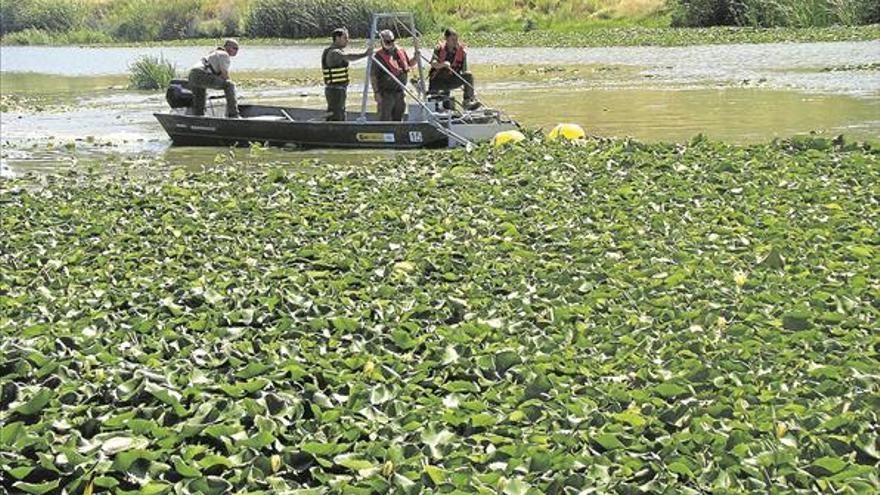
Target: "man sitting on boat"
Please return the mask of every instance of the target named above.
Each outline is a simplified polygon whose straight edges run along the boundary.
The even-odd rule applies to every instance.
[[[237,55],[239,48],[238,42],[233,39],[227,39],[222,47],[218,47],[199,61],[190,71],[188,75],[189,88],[193,94],[192,115],[203,116],[205,112],[206,94],[206,89],[216,89],[224,91],[227,105],[226,115],[230,118],[240,118],[237,101],[235,84],[231,81],[229,73],[231,58]]]
[[[416,61],[408,56],[404,50],[396,45],[394,33],[387,29],[379,33],[382,44],[382,49],[375,52],[374,57],[375,64],[372,70],[371,79],[377,104],[380,121],[402,121],[405,111],[404,89],[407,83],[408,72]]]
[[[447,28],[444,33],[445,41],[439,44],[435,49],[430,63],[431,67],[429,74],[429,93],[434,94],[442,92],[447,93],[456,88],[463,87],[465,109],[476,109],[481,105],[475,100],[474,77],[467,69],[467,54],[464,45],[460,43],[458,33],[451,28]]]
[[[370,52],[369,48],[362,53],[348,54],[344,52],[349,42],[349,33],[345,27],[335,29],[332,34],[332,44],[324,50],[321,61],[325,91],[325,95],[327,103],[328,121],[344,121],[347,91],[350,80],[349,71],[349,63],[369,56]]]

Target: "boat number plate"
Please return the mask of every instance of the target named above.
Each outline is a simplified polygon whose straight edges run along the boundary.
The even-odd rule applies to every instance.
[[[358,142],[369,143],[395,143],[395,137],[394,133],[357,133],[356,138]]]
[[[409,139],[411,143],[419,143],[423,142],[423,137],[421,132],[419,131],[412,131],[410,132],[409,133]]]

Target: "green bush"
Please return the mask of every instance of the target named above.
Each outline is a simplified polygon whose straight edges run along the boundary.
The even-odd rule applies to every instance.
[[[221,19],[209,19],[211,20],[201,21],[196,24],[195,29],[196,37],[203,38],[220,38],[226,36],[230,36],[234,34],[234,30],[230,30],[226,24]]]
[[[835,3],[837,7],[837,12],[843,24],[851,25],[864,24],[873,24],[880,23],[880,1],[869,2],[862,0],[837,0]]]
[[[146,0],[130,0],[132,1],[116,2],[107,14],[106,22],[110,32],[114,38],[127,41],[144,41],[158,38],[159,30],[151,16],[146,14],[146,10],[150,2]]]
[[[736,22],[730,0],[678,0],[672,16],[672,25],[676,27],[690,27],[734,25]]]
[[[28,28],[23,30],[9,33],[3,36],[3,43],[11,45],[46,45],[59,44],[56,34],[39,29]]]
[[[167,40],[191,37],[195,36],[195,27],[198,17],[200,9],[200,4],[198,0],[167,0],[160,3],[155,15],[158,21],[159,27],[159,40]]]
[[[77,29],[63,34],[64,42],[66,44],[87,44],[110,43],[114,41],[112,37],[108,33],[92,29]]]
[[[129,66],[129,73],[130,84],[132,88],[142,90],[150,90],[163,89],[168,86],[169,82],[175,78],[176,68],[171,62],[160,56],[160,57],[145,55],[138,59]]]
[[[4,34],[29,29],[33,29],[54,32],[64,32],[81,25],[89,13],[86,4],[73,0],[18,0],[0,2],[0,34]]]
[[[0,36],[6,35],[8,33],[16,31],[18,26],[17,16],[18,14],[17,3],[8,1],[6,2],[0,2]]]
[[[199,0],[129,0],[113,4],[107,15],[108,30],[117,39],[125,41],[141,41],[177,39],[191,37],[196,33],[196,25],[200,9]]]

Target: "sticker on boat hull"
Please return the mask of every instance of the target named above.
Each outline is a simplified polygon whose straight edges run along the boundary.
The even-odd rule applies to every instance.
[[[395,137],[394,133],[356,133],[356,141],[364,143],[395,143]]]
[[[176,128],[193,130],[196,131],[201,131],[214,132],[218,129],[216,127],[212,127],[204,126],[181,124],[179,123],[174,125]]]

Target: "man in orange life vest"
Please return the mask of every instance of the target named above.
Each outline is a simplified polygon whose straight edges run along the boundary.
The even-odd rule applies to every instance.
[[[402,121],[405,111],[404,87],[407,83],[408,72],[415,61],[407,55],[405,51],[396,45],[393,32],[387,29],[380,32],[380,37],[382,44],[382,49],[375,52],[374,57],[375,64],[372,70],[371,83],[374,89],[374,95],[377,102],[380,121]]]
[[[463,86],[465,108],[474,109],[479,107],[479,103],[475,101],[473,75],[467,71],[467,56],[465,48],[459,41],[459,36],[455,30],[448,28],[444,31],[445,43],[441,43],[435,48],[431,61],[431,68],[429,72],[429,93],[437,93],[441,91],[449,91]]]
[[[344,121],[347,90],[350,81],[349,70],[349,63],[369,56],[370,48],[362,53],[350,54],[343,52],[349,41],[349,33],[344,27],[335,29],[332,34],[332,44],[323,51],[321,61],[323,78],[325,85],[325,95],[328,107],[327,121]]]

